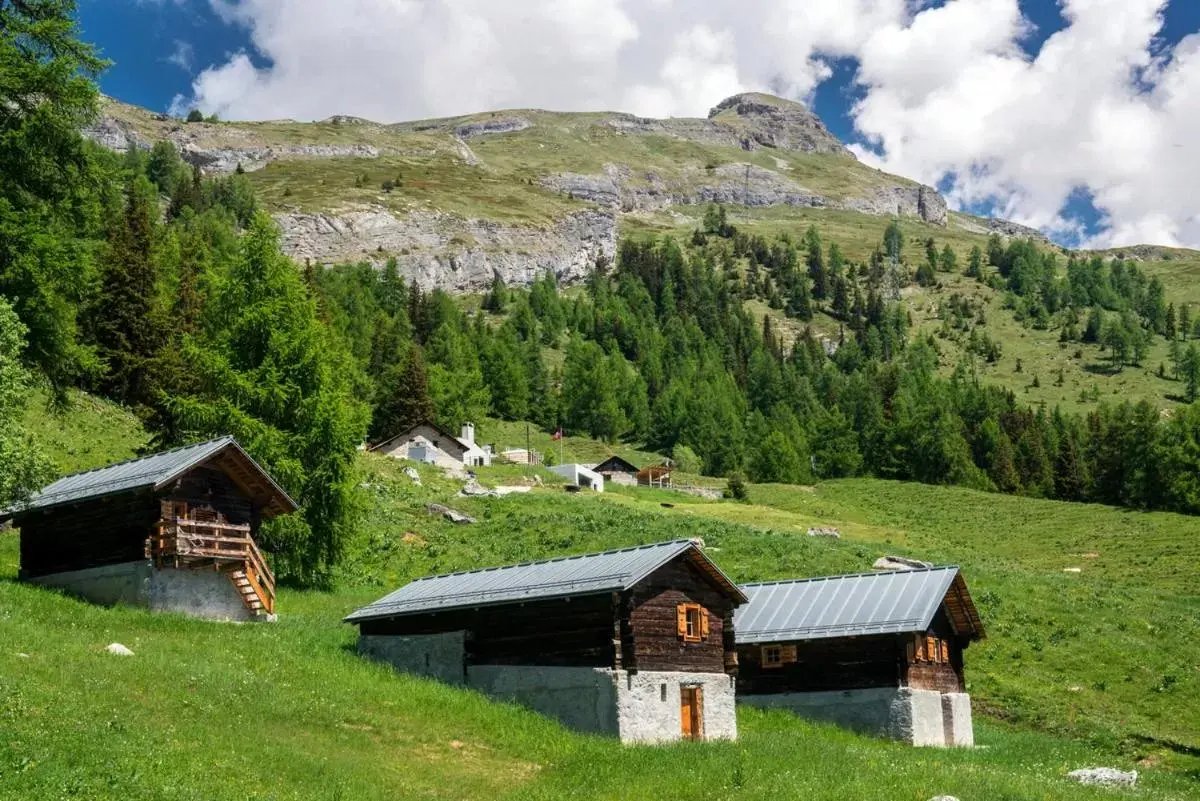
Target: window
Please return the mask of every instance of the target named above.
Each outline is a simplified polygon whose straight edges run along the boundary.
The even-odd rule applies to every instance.
[[[677,623],[678,635],[686,642],[702,642],[708,638],[709,630],[709,611],[698,604],[684,603],[677,606]]]
[[[764,646],[762,649],[762,666],[765,668],[774,668],[781,667],[783,663],[782,650],[781,646],[776,645],[774,646]]]

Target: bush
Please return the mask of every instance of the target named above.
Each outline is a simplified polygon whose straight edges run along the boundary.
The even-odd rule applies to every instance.
[[[696,453],[689,447],[683,444],[677,444],[673,449],[671,455],[677,469],[682,472],[692,474],[700,474],[703,470],[703,466],[702,461]]]
[[[745,475],[739,471],[731,474],[728,479],[727,486],[724,492],[725,497],[744,502],[748,500],[748,495]]]
[[[193,109],[187,114],[186,121],[189,123],[195,123],[204,122],[204,114],[198,109]]]

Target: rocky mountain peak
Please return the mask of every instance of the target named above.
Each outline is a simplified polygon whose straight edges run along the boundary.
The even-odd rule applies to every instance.
[[[852,155],[829,130],[820,118],[802,103],[763,93],[751,92],[734,95],[718,103],[709,113],[708,120],[738,124],[747,128],[751,139],[759,145],[773,148],[845,155]]]

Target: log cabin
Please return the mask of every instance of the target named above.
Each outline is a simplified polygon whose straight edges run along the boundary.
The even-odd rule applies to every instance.
[[[745,601],[744,593],[692,541],[679,541],[418,579],[345,618],[359,627],[359,652],[404,671],[434,677],[445,682],[472,687],[492,696],[514,700],[578,730],[615,736],[627,743],[736,738],[735,697],[736,653],[732,626],[735,607]]]
[[[758,706],[787,708],[807,717],[835,722],[853,729],[924,746],[971,746],[974,742],[969,698],[964,681],[964,652],[971,642],[984,638],[984,629],[958,567],[939,568],[839,576],[741,586],[750,601],[736,611],[735,625],[739,662],[737,689],[739,702]]]
[[[619,456],[614,455],[592,468],[597,473],[601,475],[609,483],[628,486],[636,486],[638,482],[637,477],[639,470],[636,466]]]
[[[20,530],[20,579],[105,604],[123,603],[210,619],[237,620],[274,619],[276,580],[255,540],[262,522],[297,509],[297,503],[229,436],[63,477],[20,505],[4,512]]]

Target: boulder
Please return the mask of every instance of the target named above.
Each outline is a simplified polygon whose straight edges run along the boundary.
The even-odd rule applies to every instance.
[[[118,643],[112,643],[107,646],[105,650],[108,654],[120,656],[133,656],[134,652],[122,644]]]
[[[922,561],[894,555],[889,555],[880,558],[872,565],[873,569],[884,571],[897,571],[923,569],[928,569],[933,567],[932,563]]]
[[[807,532],[807,536],[814,537],[818,536],[823,537],[828,537],[836,539],[840,539],[840,533],[838,529],[834,528],[809,528]]]
[[[418,486],[422,486],[422,482],[418,472],[415,468],[409,467],[404,467],[403,472],[412,482]]]
[[[1118,769],[1107,767],[1097,767],[1072,771],[1067,775],[1084,785],[1094,785],[1110,787],[1133,787],[1137,784],[1138,774],[1136,770],[1126,772]]]
[[[478,522],[474,518],[450,508],[440,504],[431,503],[427,505],[427,510],[432,514],[439,515],[451,522],[457,524],[470,524]]]

